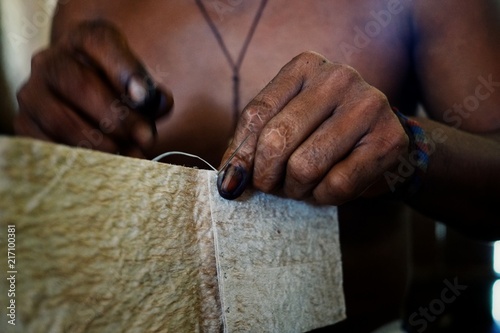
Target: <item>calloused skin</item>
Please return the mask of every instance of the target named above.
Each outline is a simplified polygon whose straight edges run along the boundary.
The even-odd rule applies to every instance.
[[[232,126],[232,73],[211,32],[193,1],[74,0],[62,2],[55,17],[50,47],[34,57],[31,76],[18,95],[20,110],[15,123],[18,134],[73,145],[89,141],[94,149],[149,159],[164,151],[181,150],[198,155],[220,166],[249,133],[249,138],[231,163],[251,172],[253,187],[266,192],[278,192],[296,199],[313,197],[320,203],[339,205],[346,300],[349,320],[337,327],[337,331],[368,331],[399,315],[406,279],[406,241],[402,203],[383,199],[391,191],[383,173],[398,173],[400,158],[408,159],[409,139],[390,106],[395,106],[408,115],[414,115],[417,103],[423,103],[429,118],[416,118],[435,142],[422,188],[408,203],[425,214],[482,239],[500,238],[500,229],[494,208],[500,201],[500,46],[499,7],[494,0],[457,1],[449,0],[391,1],[394,14],[381,30],[361,43],[357,31],[374,19],[373,13],[389,9],[389,2],[368,0],[310,1],[273,0],[268,4],[241,68],[241,100],[247,105],[241,113],[236,130]],[[223,2],[223,11],[206,2],[207,9],[219,28],[232,55],[236,59],[259,1]],[[150,73],[165,101],[156,112],[158,137],[153,139],[147,119],[132,108],[123,108],[123,96],[130,92],[129,80],[145,69]],[[459,106],[478,93],[479,77],[491,82],[480,90],[481,102],[470,111]],[[176,163],[190,164],[189,160],[172,160]]]

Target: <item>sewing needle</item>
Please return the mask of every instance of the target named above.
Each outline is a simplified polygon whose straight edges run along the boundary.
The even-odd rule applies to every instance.
[[[228,166],[231,161],[232,160],[243,145],[252,134],[247,135],[245,138],[239,145],[236,149],[230,156],[226,162],[221,168],[218,172],[217,174],[220,175],[221,172]]]

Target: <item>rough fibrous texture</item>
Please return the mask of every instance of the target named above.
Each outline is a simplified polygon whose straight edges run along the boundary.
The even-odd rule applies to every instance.
[[[0,138],[0,203],[1,243],[5,249],[7,224],[16,225],[16,326],[8,325],[4,317],[0,322],[0,332],[196,332],[244,331],[299,332],[334,323],[345,317],[336,211],[335,207],[322,208],[250,191],[237,201],[226,201],[217,195],[215,172],[156,163],[23,139]],[[0,306],[5,310],[6,298],[3,291]],[[6,280],[2,279],[2,290],[6,290]]]

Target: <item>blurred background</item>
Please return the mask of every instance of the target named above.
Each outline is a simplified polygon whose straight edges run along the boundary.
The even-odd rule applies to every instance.
[[[411,332],[470,332],[479,333],[500,332],[496,324],[500,321],[500,285],[497,281],[500,277],[500,246],[495,247],[493,243],[487,243],[471,240],[439,223],[427,219],[414,212],[409,222],[411,239],[408,245],[412,278],[409,284],[407,302],[402,314],[407,329]],[[31,55],[37,50],[48,44],[52,14],[57,0],[0,0],[1,41],[0,46],[0,134],[12,134],[12,118],[17,108],[15,96],[16,91],[29,74]],[[448,279],[452,284],[455,279],[462,285],[468,286],[451,304],[446,304],[442,309],[440,301],[443,289],[447,287],[443,281]],[[422,318],[419,312],[421,308],[428,308],[431,320],[426,320],[425,330],[422,321],[416,321]],[[409,320],[415,312],[419,315],[413,317],[413,323]],[[369,277],[359,277],[369,283]]]
[[[12,134],[12,118],[17,106],[15,96],[17,90],[23,81],[28,77],[30,70],[30,63],[31,55],[38,49],[48,44],[52,13],[58,0],[0,0],[0,32],[1,36],[0,49],[0,60],[1,64],[0,73],[0,133],[5,134]]]

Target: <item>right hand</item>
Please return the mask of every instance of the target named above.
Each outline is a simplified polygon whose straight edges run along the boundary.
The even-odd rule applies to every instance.
[[[90,21],[81,24],[51,47],[35,55],[32,60],[31,76],[18,93],[19,112],[14,123],[15,129],[18,134],[55,142],[113,153],[119,152],[127,156],[144,157],[144,151],[151,147],[155,139],[154,120],[168,113],[173,103],[170,94],[156,87],[143,65],[129,48],[123,35],[111,23],[103,21]]]

